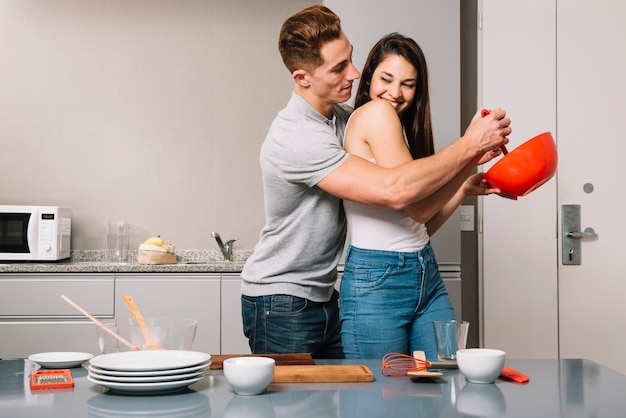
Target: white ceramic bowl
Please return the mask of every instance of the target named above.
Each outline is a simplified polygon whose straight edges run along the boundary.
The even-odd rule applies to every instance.
[[[500,374],[505,364],[505,352],[501,350],[482,348],[474,348],[470,349],[458,350],[456,354],[459,369],[468,381],[474,383],[493,383]]]
[[[148,328],[158,343],[166,349],[171,350],[191,350],[196,334],[198,321],[193,319],[147,317],[145,320]],[[146,342],[144,334],[133,318],[122,318],[114,320],[102,320],[105,326],[124,338],[134,346],[145,349]],[[103,354],[121,351],[131,351],[131,349],[116,339],[100,327],[96,326],[99,348]]]
[[[227,381],[236,393],[240,395],[255,395],[264,392],[271,382],[274,376],[275,364],[275,360],[267,357],[261,357],[249,356],[247,357],[237,357],[224,360],[223,365],[223,369],[224,375]]]

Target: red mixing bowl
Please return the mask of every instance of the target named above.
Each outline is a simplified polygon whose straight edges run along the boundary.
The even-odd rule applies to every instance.
[[[512,197],[524,196],[536,189],[552,178],[556,171],[558,160],[557,152],[554,140],[550,132],[545,132],[527,141],[505,155],[486,172],[484,179],[492,186],[501,190],[502,194]]]

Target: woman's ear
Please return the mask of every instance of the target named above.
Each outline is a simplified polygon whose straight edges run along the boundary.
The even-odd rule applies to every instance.
[[[302,69],[301,69],[294,71],[292,74],[294,81],[303,87],[307,87],[310,85],[309,76],[308,72]]]

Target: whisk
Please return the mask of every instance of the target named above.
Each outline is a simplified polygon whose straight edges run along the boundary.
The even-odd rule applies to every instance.
[[[382,361],[382,373],[386,376],[406,376],[416,372],[421,372],[431,368],[441,369],[442,368],[457,368],[457,363],[454,361],[429,361],[424,359],[417,355],[413,357],[402,353],[392,352],[383,356]]]

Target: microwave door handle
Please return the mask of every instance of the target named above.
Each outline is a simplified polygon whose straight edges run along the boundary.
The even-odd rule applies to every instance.
[[[39,217],[40,215],[38,210],[33,210],[30,215],[31,215],[28,221],[27,236],[27,244],[30,254],[35,255],[34,251],[38,251],[38,248],[32,248],[34,247],[38,247],[39,243],[39,239],[38,235],[39,231]]]

